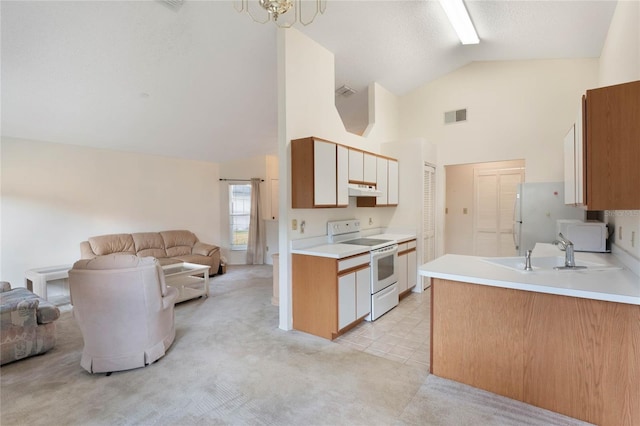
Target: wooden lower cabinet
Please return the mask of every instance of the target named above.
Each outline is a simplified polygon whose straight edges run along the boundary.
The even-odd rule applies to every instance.
[[[292,254],[292,292],[293,328],[305,332],[329,339],[333,339],[357,324],[371,312],[370,276],[371,278],[370,257],[368,253],[339,260],[316,256]]]
[[[432,296],[431,371],[435,375],[447,378],[598,425],[640,425],[640,306],[523,291],[434,279],[431,288]]]

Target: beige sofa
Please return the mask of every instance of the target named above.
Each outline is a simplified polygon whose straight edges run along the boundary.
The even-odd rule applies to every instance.
[[[193,233],[187,230],[170,230],[159,232],[146,232],[127,234],[111,234],[91,237],[80,244],[81,254],[81,259],[90,259],[100,256],[114,254],[124,254],[135,255],[139,257],[155,257],[162,266],[182,262],[196,263],[210,266],[209,275],[212,276],[218,273],[220,262],[220,248],[214,245],[202,243]]]
[[[77,261],[69,272],[69,284],[73,314],[80,328],[84,343],[80,365],[90,373],[112,372],[144,367],[163,357],[175,339],[174,306],[179,290],[167,286],[159,262],[154,258],[115,254]]]

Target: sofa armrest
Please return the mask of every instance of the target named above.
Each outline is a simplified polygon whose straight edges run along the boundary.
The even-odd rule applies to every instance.
[[[81,259],[92,259],[96,257],[96,255],[93,251],[89,242],[90,241],[84,241],[80,243]]]
[[[193,247],[192,250],[192,254],[194,254],[206,256],[211,256],[220,249],[218,248],[220,247],[213,245],[200,242],[196,242]]]
[[[40,300],[39,306],[36,312],[38,324],[45,324],[53,322],[60,317],[60,311],[58,307],[51,303],[45,300]]]
[[[34,324],[46,324],[54,321],[58,319],[60,315],[60,311],[58,307],[44,299],[41,298],[25,288],[19,287],[9,291],[0,293],[0,310],[4,318],[5,312],[21,312],[10,314],[14,317],[22,315],[26,315],[30,316],[31,314],[24,311],[26,309],[33,310],[33,315],[35,319]],[[17,321],[26,321],[26,319],[21,319]]]
[[[16,297],[8,292],[3,295],[9,295],[9,297],[4,297],[0,302],[0,324],[3,329],[12,325],[26,327],[24,326],[37,327],[37,310],[39,303],[39,299],[25,299],[20,297]]]

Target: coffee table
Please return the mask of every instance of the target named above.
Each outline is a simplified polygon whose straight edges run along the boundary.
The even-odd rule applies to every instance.
[[[165,281],[167,285],[178,289],[179,295],[176,303],[203,296],[209,297],[209,266],[192,263],[184,262],[162,266],[165,277]]]

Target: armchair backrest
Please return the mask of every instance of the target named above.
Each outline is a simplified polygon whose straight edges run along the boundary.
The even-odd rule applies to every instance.
[[[88,371],[115,371],[143,366],[152,362],[164,354],[164,347],[157,346],[171,334],[171,342],[175,333],[173,322],[173,307],[177,294],[176,290],[166,285],[162,268],[156,259],[126,254],[114,254],[77,261],[69,272],[70,295],[74,314],[82,332],[85,345],[82,364]],[[96,361],[105,365],[96,369]]]

